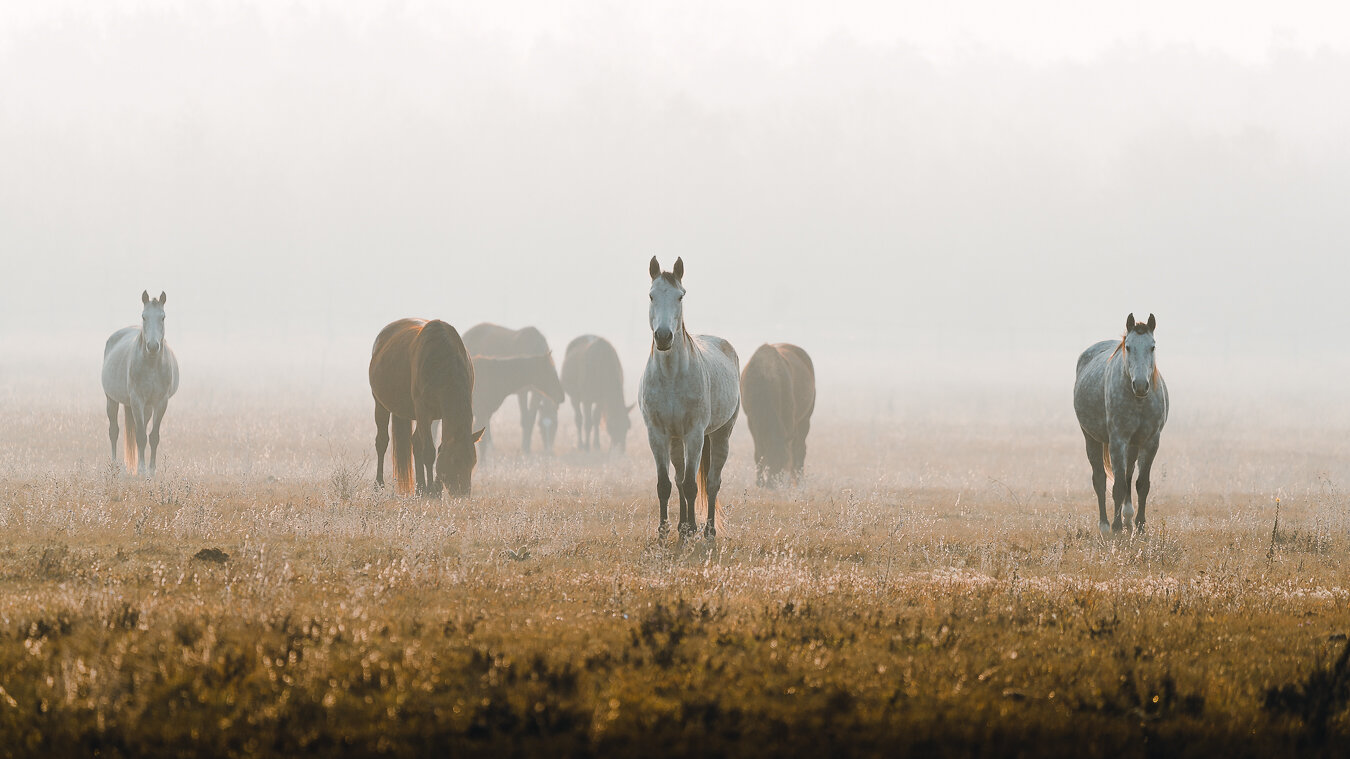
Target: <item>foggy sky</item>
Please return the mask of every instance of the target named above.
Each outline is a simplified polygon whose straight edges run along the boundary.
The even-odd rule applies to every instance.
[[[647,259],[685,257],[689,328],[727,336],[746,358],[761,341],[802,343],[836,382],[936,381],[974,371],[1064,382],[1080,349],[1121,332],[1126,313],[1158,314],[1160,351],[1179,372],[1235,368],[1290,387],[1350,354],[1345,293],[1350,186],[1350,23],[1304,2],[1264,11],[1254,5],[1138,3],[1094,17],[1075,4],[970,2],[935,10],[921,4],[709,4],[509,3],[442,11],[421,3],[61,2],[21,1],[0,12],[0,248],[7,286],[0,300],[0,334],[11,373],[26,357],[97,362],[106,334],[137,319],[141,289],[168,291],[169,337],[185,369],[248,361],[279,376],[309,368],[359,382],[377,329],[399,316],[441,317],[463,329],[482,320],[541,327],[558,353],[575,334],[598,332],[619,345],[631,387],[646,351]]]

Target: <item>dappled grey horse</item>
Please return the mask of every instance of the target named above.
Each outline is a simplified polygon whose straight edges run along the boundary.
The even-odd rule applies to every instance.
[[[127,327],[117,331],[106,341],[101,383],[106,394],[112,461],[117,461],[118,405],[124,406],[124,459],[127,472],[152,475],[156,468],[160,430],[169,399],[179,388],[179,370],[175,355],[165,341],[165,293],[154,300],[144,291],[142,297],[143,308],[141,325]],[[149,445],[148,461],[146,453],[147,441]]]
[[[1093,483],[1099,503],[1099,527],[1103,535],[1145,525],[1147,497],[1150,489],[1150,474],[1169,409],[1168,391],[1155,361],[1155,318],[1151,313],[1146,323],[1137,323],[1131,313],[1127,319],[1125,335],[1120,339],[1100,342],[1087,349],[1078,359],[1074,395],[1075,411],[1085,438],[1087,455],[1093,470]],[[1113,480],[1114,520],[1108,523],[1105,505],[1105,489],[1108,478]],[[1131,501],[1130,486],[1137,462],[1139,467],[1137,520]]]
[[[739,411],[739,357],[725,339],[708,335],[690,336],[685,327],[682,310],[684,265],[678,258],[671,272],[662,272],[655,256],[648,265],[651,278],[649,320],[653,336],[650,354],[640,385],[639,398],[657,468],[657,488],[660,505],[659,535],[664,535],[668,527],[668,503],[671,487],[667,461],[675,467],[681,510],[678,530],[682,538],[697,530],[696,498],[703,494],[707,500],[706,537],[716,536],[716,499],[720,488],[721,472],[729,452],[729,439]]]

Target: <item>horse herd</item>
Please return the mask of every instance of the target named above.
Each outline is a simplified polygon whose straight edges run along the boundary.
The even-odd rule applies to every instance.
[[[368,378],[375,403],[377,483],[383,487],[385,455],[392,441],[393,485],[399,494],[468,496],[480,449],[486,453],[491,442],[489,420],[509,395],[518,396],[525,453],[529,453],[536,421],[545,452],[553,450],[559,404],[570,397],[576,421],[578,449],[598,448],[601,422],[609,433],[612,451],[623,452],[633,406],[624,402],[622,367],[614,347],[602,337],[584,334],[568,344],[560,377],[543,335],[532,326],[517,331],[486,322],[461,333],[441,320],[400,319],[384,327],[373,342]],[[725,338],[689,334],[684,319],[683,259],[664,272],[654,256],[649,263],[651,345],[638,396],[657,470],[660,536],[669,531],[668,504],[673,487],[679,497],[678,533],[683,537],[698,532],[697,504],[706,502],[705,536],[716,535],[716,503],[732,430],[743,409],[753,438],[757,485],[772,486],[786,474],[795,485],[804,470],[807,435],[815,403],[814,365],[804,349],[785,343],[760,345],[742,370],[737,352]],[[1155,316],[1141,323],[1129,315],[1124,337],[1091,345],[1078,359],[1073,401],[1092,469],[1102,534],[1144,528],[1151,469],[1168,412],[1168,392],[1155,363]],[[117,460],[118,410],[123,409],[125,466],[130,473],[154,474],[163,415],[179,384],[178,363],[165,340],[165,293],[154,299],[142,292],[142,324],[118,330],[106,341],[102,374],[113,460]],[[1105,497],[1107,480],[1113,480],[1114,519],[1108,520]],[[1136,515],[1129,490],[1138,465]]]

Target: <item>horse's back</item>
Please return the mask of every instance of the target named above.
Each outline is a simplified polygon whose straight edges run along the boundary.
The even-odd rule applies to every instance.
[[[702,358],[707,373],[711,398],[711,420],[710,431],[718,429],[734,418],[740,406],[740,366],[738,354],[727,340],[713,335],[700,335],[692,338],[696,349]]]
[[[507,357],[522,355],[537,355],[548,351],[547,341],[537,328],[530,326],[517,330],[493,323],[483,322],[472,327],[464,332],[462,336],[463,342],[470,355],[498,356]]]
[[[104,358],[101,375],[102,386],[106,395],[116,401],[123,403],[129,403],[129,380],[128,371],[132,352],[136,344],[136,337],[140,331],[133,326],[118,330],[109,337],[105,344]]]
[[[566,393],[579,401],[592,402],[612,401],[616,397],[622,403],[622,367],[617,352],[607,340],[595,335],[584,335],[570,341],[565,354],[561,379]]]
[[[787,343],[778,343],[773,346],[784,359],[791,377],[795,416],[795,421],[806,419],[813,413],[816,393],[815,384],[814,365],[808,354],[801,347]]]
[[[790,389],[791,375],[785,357],[777,347],[766,343],[757,348],[747,361],[740,378],[741,403],[752,425],[752,431],[761,426],[771,418],[776,418],[777,423],[787,422],[791,415],[790,404],[791,394]]]
[[[1094,344],[1080,354],[1077,363],[1074,390],[1074,403],[1076,415],[1083,430],[1098,440],[1105,440],[1108,434],[1107,429],[1105,374],[1106,366],[1119,341],[1106,340]]]
[[[412,394],[415,414],[433,419],[444,419],[452,429],[469,425],[472,420],[472,392],[474,381],[474,369],[461,336],[453,326],[441,320],[431,320],[424,325],[412,342],[411,363]]]
[[[380,331],[372,346],[372,355],[368,373],[372,394],[376,401],[396,415],[409,419],[413,417],[411,393],[412,379],[411,358],[413,341],[427,322],[420,319],[401,319],[390,323]]]

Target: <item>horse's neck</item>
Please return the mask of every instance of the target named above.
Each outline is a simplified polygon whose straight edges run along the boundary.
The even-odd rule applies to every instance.
[[[686,329],[682,327],[680,336],[672,342],[672,347],[667,351],[658,351],[653,343],[652,351],[659,373],[664,377],[676,377],[687,373],[691,370],[694,358],[694,350],[693,339]]]

